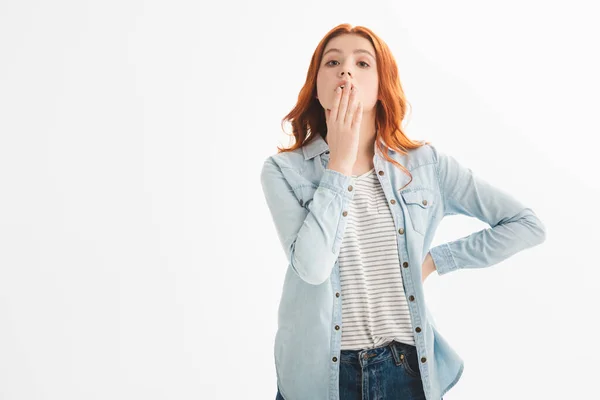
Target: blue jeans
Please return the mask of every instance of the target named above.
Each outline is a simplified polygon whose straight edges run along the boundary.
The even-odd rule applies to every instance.
[[[425,400],[425,396],[420,375],[418,355],[415,346],[394,341],[387,345],[372,349],[358,350],[341,350],[339,382],[340,400]],[[278,388],[276,400],[285,400],[280,393]]]

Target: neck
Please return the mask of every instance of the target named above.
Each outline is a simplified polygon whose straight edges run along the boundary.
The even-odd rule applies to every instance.
[[[372,159],[374,155],[374,148],[376,137],[375,110],[371,111],[373,112],[363,113],[363,117],[361,123],[357,158],[360,159],[366,158],[368,159]]]

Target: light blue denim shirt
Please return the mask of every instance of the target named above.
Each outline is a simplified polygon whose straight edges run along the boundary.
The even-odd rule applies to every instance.
[[[484,268],[498,263],[520,251],[542,243],[545,239],[545,227],[533,211],[504,191],[487,183],[452,157],[427,144],[404,155],[388,149],[388,154],[411,172],[413,180],[407,187],[409,176],[384,158],[375,146],[374,167],[394,219],[401,272],[410,313],[424,391],[428,400],[438,400],[457,383],[463,372],[464,362],[436,328],[434,320],[425,303],[422,279],[422,265],[427,252],[431,253],[439,275],[462,269]],[[279,238],[287,259],[287,266],[278,313],[278,329],[275,337],[274,358],[279,389],[285,400],[339,400],[339,366],[342,330],[342,300],[338,257],[348,217],[347,209],[354,193],[351,187],[355,178],[327,168],[329,157],[328,144],[319,134],[313,141],[294,151],[275,154],[265,160],[261,173],[261,185]],[[461,214],[477,218],[491,226],[459,239],[429,248],[437,227],[445,215]]]

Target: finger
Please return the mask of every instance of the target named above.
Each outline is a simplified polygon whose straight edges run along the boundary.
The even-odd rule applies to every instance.
[[[345,117],[344,120],[344,124],[347,125],[351,125],[353,120],[353,117],[356,111],[357,102],[358,102],[357,90],[356,88],[352,88],[347,108],[347,112]]]
[[[330,111],[330,115],[329,116],[332,121],[335,121],[337,118],[338,111],[341,95],[341,90],[338,86],[335,91],[336,94],[334,98],[332,107]]]
[[[358,126],[360,126],[362,120],[363,110],[362,103],[359,101],[357,105],[357,106],[353,121],[353,125],[352,128],[354,128]]]
[[[346,112],[347,111],[348,103],[350,88],[350,84],[351,83],[347,82],[346,83],[343,90],[342,97],[340,100],[340,103],[337,117],[336,121],[344,121]]]

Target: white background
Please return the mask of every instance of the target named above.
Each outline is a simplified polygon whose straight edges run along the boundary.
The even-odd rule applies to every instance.
[[[175,1],[10,1],[0,1],[0,399],[274,399],[277,391],[272,347],[286,263],[260,187],[259,173],[264,159],[289,142],[280,121],[294,106],[315,47],[328,30],[343,22],[370,27],[389,45],[398,62],[401,80],[413,109],[405,126],[410,138],[430,141],[496,186],[506,189],[536,212],[547,228],[547,241],[491,267],[430,276],[425,283],[426,297],[441,332],[466,362],[461,381],[444,396],[445,400],[540,399],[597,399],[598,345],[600,184],[598,162],[600,64],[597,40],[600,30],[591,1],[417,2],[230,2],[215,4]],[[472,218],[452,215],[440,224],[433,246],[488,226]]]

